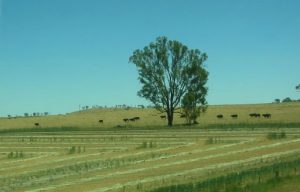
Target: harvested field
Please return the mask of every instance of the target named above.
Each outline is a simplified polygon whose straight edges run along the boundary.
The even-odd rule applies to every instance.
[[[1,133],[0,141],[0,191],[137,191],[145,191],[172,185],[203,181],[225,174],[257,167],[266,166],[276,162],[283,162],[287,160],[300,158],[300,129],[275,130],[265,129],[228,131],[215,129],[211,130],[187,129],[181,129],[143,130],[121,130],[61,132],[51,132]],[[283,138],[271,139],[266,138],[271,131],[278,133],[285,133]]]

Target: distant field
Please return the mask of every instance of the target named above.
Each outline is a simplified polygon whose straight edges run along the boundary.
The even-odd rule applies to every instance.
[[[66,115],[52,115],[45,117],[32,117],[12,119],[4,118],[0,118],[0,130],[7,129],[29,128],[33,128],[35,123],[39,123],[41,128],[65,127],[80,128],[110,128],[118,126],[135,127],[139,128],[142,127],[147,127],[164,126],[167,124],[166,120],[161,119],[159,115],[164,115],[153,109],[135,109],[133,108],[128,110],[122,109],[93,109],[85,111],[70,113]],[[238,125],[240,124],[244,126],[250,125],[281,124],[300,124],[300,102],[293,103],[269,104],[243,105],[231,105],[209,106],[207,112],[199,118],[199,126],[206,127],[204,126],[219,125]],[[249,113],[269,113],[273,116],[269,119],[262,118],[250,118]],[[185,123],[185,119],[179,118],[180,114],[175,114],[174,125],[181,125]],[[141,120],[134,122],[127,123],[123,122],[123,118],[131,118],[136,116],[140,116]],[[238,119],[231,119],[230,114],[238,114]],[[225,115],[223,119],[217,119],[216,115],[221,114]],[[98,122],[100,119],[104,121],[103,125]]]

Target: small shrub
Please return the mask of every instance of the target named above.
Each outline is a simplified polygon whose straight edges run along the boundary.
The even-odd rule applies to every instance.
[[[213,144],[224,143],[225,141],[220,139],[219,137],[209,137],[206,141],[205,143],[208,144]]]
[[[147,141],[143,141],[141,145],[136,148],[137,149],[145,149],[149,147],[150,149],[150,142],[149,145],[148,145]],[[153,148],[153,144],[151,144],[152,146]]]
[[[283,130],[280,134],[280,138],[286,138],[286,134]]]
[[[268,133],[267,138],[271,140],[276,139],[282,139],[286,138],[286,133],[283,131],[279,133],[273,132]]]
[[[76,148],[77,147],[73,146],[69,149],[69,154],[74,154],[76,152]]]
[[[84,145],[83,149],[81,146],[75,147],[77,146],[72,146],[69,150],[69,154],[79,153],[87,151],[86,150]]]
[[[24,155],[22,151],[21,152],[15,151],[17,152],[11,152],[6,156],[10,159],[15,158],[24,158]]]
[[[9,160],[10,159],[13,158],[14,155],[13,152],[10,152],[8,155]]]
[[[14,158],[19,158],[19,152],[15,152],[15,154]]]
[[[205,143],[208,144],[214,144],[215,142],[214,143],[214,138],[213,137],[209,137],[206,141]]]
[[[269,133],[268,132],[267,138],[271,140],[273,139],[277,139],[277,133],[273,132]]]
[[[146,141],[143,141],[142,146],[142,148],[147,148],[147,146],[148,146]]]
[[[149,148],[155,148],[157,146],[156,143],[155,143],[152,141],[150,141],[149,144]]]
[[[24,158],[24,155],[22,151],[20,152],[19,153],[19,158]]]

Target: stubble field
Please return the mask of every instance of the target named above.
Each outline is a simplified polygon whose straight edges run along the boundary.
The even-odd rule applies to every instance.
[[[275,163],[289,161],[300,157],[300,130],[296,129],[285,130],[286,137],[279,139],[267,139],[270,130],[260,129],[252,131],[192,130],[194,129],[172,130],[149,130],[111,131],[87,132],[61,132],[43,133],[31,132],[19,134],[9,134],[1,135],[0,140],[1,144],[0,151],[0,191],[145,191],[166,186],[202,181],[222,175],[257,167],[266,166]],[[274,132],[281,134],[280,130],[274,130]]]
[[[300,190],[298,182],[300,173],[300,131],[299,127],[287,128],[282,124],[277,128],[249,127],[249,122],[258,125],[282,123],[298,123],[297,114],[300,105],[271,105],[263,111],[272,113],[272,119],[252,119],[247,117],[247,112],[264,112],[253,106],[253,110],[226,106],[211,109],[206,115],[206,126],[211,122],[222,125],[227,124],[227,128],[206,128],[202,125],[192,126],[178,126],[174,128],[163,127],[164,120],[156,119],[157,125],[150,129],[147,124],[157,118],[157,112],[151,111],[138,114],[142,120],[128,124],[118,121],[105,128],[105,125],[110,123],[109,118],[123,119],[125,114],[130,117],[137,115],[137,111],[133,110],[112,113],[105,116],[103,124],[90,127],[78,124],[80,129],[64,131],[64,128],[43,130],[43,126],[39,128],[26,127],[26,121],[36,122],[37,118],[42,125],[58,116],[12,119],[2,119],[0,138],[0,191],[88,191],[92,192],[117,191],[156,191],[231,191],[240,187],[245,188],[279,179],[291,177],[290,183],[283,182],[284,187],[289,186],[293,191]],[[99,111],[85,111],[66,115],[65,118],[82,118],[74,122],[88,122],[93,117],[95,121],[100,118]],[[18,131],[17,127],[5,127],[7,121],[21,121],[25,122],[20,127],[28,130],[24,132]],[[235,120],[228,118],[235,111],[240,114],[240,118]],[[214,118],[217,113],[223,113],[225,118],[220,120]],[[231,125],[243,125],[247,127],[236,128],[230,128]],[[123,126],[118,128],[112,128],[116,123]],[[184,121],[178,117],[175,122],[179,123]],[[282,107],[278,111],[276,107]],[[147,121],[146,116],[151,117]],[[66,124],[72,122],[66,120]]]

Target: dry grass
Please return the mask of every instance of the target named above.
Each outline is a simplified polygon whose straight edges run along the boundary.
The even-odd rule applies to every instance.
[[[12,119],[0,118],[0,129],[34,128],[34,123],[38,122],[42,128],[63,127],[92,128],[109,128],[118,126],[118,125],[130,127],[141,127],[166,126],[167,122],[160,118],[161,113],[160,113],[154,109],[135,109],[133,108],[128,110],[122,109],[93,109],[85,111],[72,113],[65,115],[53,115],[45,117],[33,117]],[[223,124],[227,125],[234,124],[254,124],[277,123],[300,123],[299,113],[300,115],[300,105],[299,101],[294,103],[268,104],[246,105],[231,105],[209,106],[207,112],[200,117],[199,121],[201,126],[207,126],[213,124]],[[268,113],[272,114],[271,119],[259,118],[250,118],[248,113]],[[180,114],[175,114],[174,124],[180,125],[185,123],[185,119],[179,118]],[[136,122],[124,123],[123,119],[135,117],[138,116],[142,119]],[[232,114],[237,114],[240,116],[236,119],[233,119],[229,116]],[[217,119],[215,115],[224,114],[224,119]],[[98,122],[100,119],[104,120],[103,125]]]
[[[273,140],[266,139],[270,129],[230,131],[183,129],[163,129],[159,130],[119,130],[36,133],[32,132],[22,133],[10,133],[0,134],[0,183],[0,191],[125,191],[143,191],[157,187],[202,180],[216,176],[221,173],[231,172],[270,164],[276,161],[282,161],[288,158],[300,156],[300,129],[291,129],[285,130],[288,138]],[[7,158],[8,153],[22,150],[24,158]],[[219,138],[222,142],[214,144],[207,144],[207,138]],[[141,148],[140,145],[151,142],[156,145]],[[74,145],[76,149],[71,155],[69,151]],[[281,130],[272,130],[280,133]],[[81,150],[78,152],[79,146]]]
[[[0,133],[0,191],[114,191],[143,191],[163,186],[200,181],[226,173],[234,172],[254,167],[258,167],[293,158],[300,157],[300,132],[298,128],[283,129],[279,128],[243,129],[238,129],[231,131],[220,129],[190,129],[180,125],[177,129],[170,129],[165,127],[166,121],[160,118],[161,114],[153,109],[103,109],[71,113],[66,115],[56,115],[44,117],[33,117],[12,119],[0,118],[0,130],[8,130],[24,128],[29,132],[16,132],[11,131]],[[296,125],[300,123],[300,103],[286,103],[279,104],[210,106],[205,114],[200,117],[200,126],[208,126],[213,124],[232,126],[238,124],[250,125],[257,124],[295,123]],[[41,128],[74,127],[81,128],[77,132],[49,129],[49,132],[30,132],[36,122],[40,123]],[[272,113],[272,119],[256,118],[250,118],[248,113]],[[271,132],[281,133],[283,130],[287,137],[269,140],[267,136]],[[140,121],[127,123],[123,122],[123,118],[131,118],[139,115]],[[175,124],[183,124],[185,120],[176,115]],[[18,158],[10,157],[9,153],[18,154],[22,152],[23,156]],[[239,114],[239,119],[231,119],[230,114]],[[217,119],[216,114],[224,114],[224,119]],[[125,128],[115,129],[109,129],[121,124]],[[157,127],[160,129],[144,129],[151,126]],[[105,120],[103,124],[98,123],[99,119]],[[212,138],[215,142],[207,142]],[[88,131],[84,128],[94,128]],[[127,129],[131,127],[139,129]]]

